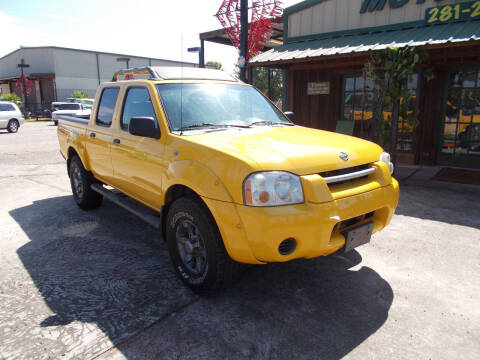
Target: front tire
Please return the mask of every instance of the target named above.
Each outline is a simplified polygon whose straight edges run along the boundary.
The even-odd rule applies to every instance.
[[[7,131],[10,133],[16,133],[18,131],[19,125],[18,121],[14,119],[10,120],[7,126]]]
[[[224,289],[238,276],[238,264],[230,258],[224,246],[221,236],[214,220],[208,209],[199,199],[185,198],[179,198],[172,204],[167,215],[166,236],[170,256],[175,269],[181,280],[195,292],[204,295],[212,295]]]
[[[104,197],[90,188],[91,185],[97,182],[90,171],[89,173],[84,167],[79,157],[75,156],[70,160],[69,169],[69,174],[73,196],[75,201],[80,208],[86,210],[98,208],[101,204]]]

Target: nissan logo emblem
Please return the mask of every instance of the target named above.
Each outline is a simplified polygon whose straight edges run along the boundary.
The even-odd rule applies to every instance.
[[[345,161],[348,161],[349,158],[347,153],[343,152],[340,152],[339,155],[340,158]]]

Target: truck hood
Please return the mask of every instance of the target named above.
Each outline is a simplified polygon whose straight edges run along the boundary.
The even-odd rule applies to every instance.
[[[350,167],[378,161],[382,151],[381,147],[369,141],[341,134],[298,126],[292,126],[272,127],[263,126],[246,129],[233,128],[223,131],[216,131],[186,136],[185,139],[231,155],[237,158],[244,159],[253,167],[252,171],[271,170],[284,170],[300,175],[304,175]],[[342,151],[348,155],[348,161],[342,160],[339,155]]]

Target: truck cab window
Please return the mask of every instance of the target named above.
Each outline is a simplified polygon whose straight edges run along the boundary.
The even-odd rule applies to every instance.
[[[97,125],[109,127],[111,125],[115,106],[119,91],[119,88],[105,88],[102,93],[100,101],[99,108],[97,114],[96,123]]]
[[[128,131],[129,125],[131,118],[136,117],[152,117],[155,121],[157,128],[158,125],[155,113],[148,90],[143,87],[132,87],[128,89],[126,99],[124,104],[121,122],[121,126],[123,130]]]

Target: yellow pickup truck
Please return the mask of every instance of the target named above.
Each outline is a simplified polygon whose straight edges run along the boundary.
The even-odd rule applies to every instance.
[[[100,85],[89,119],[59,116],[58,136],[61,152],[66,160],[74,199],[81,209],[98,208],[105,196],[159,229],[161,235],[167,242],[172,262],[180,278],[195,291],[203,294],[217,291],[229,283],[236,273],[238,263],[261,264],[324,256],[340,251],[347,251],[370,241],[371,235],[383,228],[390,222],[398,202],[399,185],[391,175],[393,168],[389,154],[372,142],[340,134],[297,126],[291,120],[293,113],[284,114],[256,89],[221,71],[206,69],[154,67],[119,70],[112,81]]]

